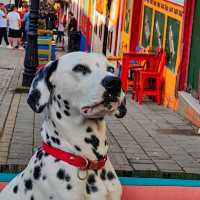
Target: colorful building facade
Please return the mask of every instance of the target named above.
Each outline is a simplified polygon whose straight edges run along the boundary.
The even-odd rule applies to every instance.
[[[194,97],[199,98],[200,94],[200,55],[198,57],[200,37],[200,19],[198,10],[200,9],[200,5],[199,1],[191,0],[106,0],[85,0],[83,3],[82,0],[75,0],[78,10],[83,10],[79,16],[80,29],[85,39],[84,49],[88,51],[90,50],[100,52],[104,52],[107,56],[111,55],[116,56],[122,55],[123,52],[128,51],[134,51],[137,46],[141,45],[145,47],[149,47],[153,50],[158,47],[165,49],[167,56],[167,63],[164,70],[163,79],[164,80],[162,93],[164,105],[176,110],[179,104],[178,91],[189,91]]]
[[[176,109],[178,101],[176,91],[177,93],[177,86],[179,79],[180,67],[181,50],[182,36],[183,16],[183,12],[184,8],[183,5],[179,5],[172,2],[167,1],[163,0],[144,0],[143,9],[143,13],[141,31],[140,44],[145,47],[157,48],[157,47],[165,49],[167,56],[167,64],[166,64],[163,76],[164,76],[163,93],[163,101],[165,105],[170,107]]]

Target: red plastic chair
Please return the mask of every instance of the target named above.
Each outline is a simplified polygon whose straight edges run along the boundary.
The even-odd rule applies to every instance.
[[[161,94],[162,78],[164,67],[166,63],[166,54],[164,50],[160,50],[158,54],[155,58],[154,60],[151,60],[150,65],[150,67],[143,71],[140,71],[139,74],[139,89],[138,100],[139,104],[141,104],[144,96],[150,96],[155,97],[155,99],[158,105],[162,104],[161,103]]]
[[[131,86],[135,87],[136,83],[137,84],[136,80],[129,80],[129,73],[132,69],[134,74],[135,69],[142,68],[146,65],[147,62],[153,62],[150,60],[154,59],[155,55],[154,53],[143,53],[129,52],[125,52],[127,53],[123,53],[122,60],[122,64],[121,75],[122,87],[125,92],[127,92],[129,86]],[[137,62],[137,64],[131,64],[131,60],[132,62],[133,60]]]

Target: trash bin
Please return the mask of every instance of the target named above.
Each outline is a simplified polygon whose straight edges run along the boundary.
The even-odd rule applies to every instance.
[[[70,32],[68,35],[68,52],[79,51],[80,51],[80,45],[81,33],[77,31],[78,32]]]

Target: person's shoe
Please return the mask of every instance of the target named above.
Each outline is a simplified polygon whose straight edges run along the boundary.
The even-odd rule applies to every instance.
[[[17,48],[20,50],[24,50],[24,48],[22,47]]]
[[[10,45],[8,45],[7,47],[8,49],[12,49],[14,48]]]
[[[13,48],[17,49],[19,48],[19,47],[18,45]]]
[[[3,48],[5,46],[1,45],[0,44],[0,48]]]

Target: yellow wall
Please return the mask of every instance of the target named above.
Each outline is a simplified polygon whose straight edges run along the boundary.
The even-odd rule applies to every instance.
[[[152,46],[153,38],[153,31],[155,15],[155,11],[157,11],[164,14],[165,15],[164,26],[163,41],[162,46],[165,50],[166,45],[167,29],[167,21],[168,17],[175,19],[180,22],[179,40],[178,42],[177,57],[175,69],[175,71],[173,71],[167,67],[165,67],[164,74],[163,73],[164,78],[163,97],[163,99],[164,105],[170,107],[175,110],[177,106],[178,101],[176,97],[176,86],[179,72],[180,64],[180,60],[181,40],[182,29],[183,19],[183,7],[166,1],[167,0],[145,0],[143,5],[153,9],[152,22],[151,32],[150,41],[150,46]],[[142,45],[142,31],[141,32],[140,42]],[[143,18],[144,16],[144,6],[143,8]],[[142,25],[141,30],[143,30],[143,24]]]

